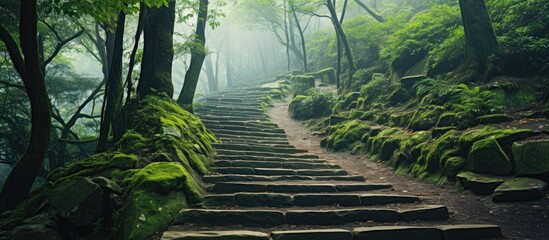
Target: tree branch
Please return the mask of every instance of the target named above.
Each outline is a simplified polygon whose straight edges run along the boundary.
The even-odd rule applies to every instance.
[[[0,40],[2,40],[5,44],[9,53],[11,59],[17,71],[20,75],[24,82],[27,78],[25,77],[26,73],[26,69],[25,64],[23,57],[15,40],[9,32],[2,26],[0,26]]]
[[[60,41],[56,46],[54,51],[52,54],[44,63],[45,66],[49,64],[58,54],[63,47],[70,42],[75,39],[79,37],[84,33],[84,29],[82,29],[76,33],[72,36],[64,40],[57,39]],[[58,35],[55,31],[54,33],[58,38]]]

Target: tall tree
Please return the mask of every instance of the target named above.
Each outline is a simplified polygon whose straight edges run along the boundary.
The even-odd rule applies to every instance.
[[[180,94],[178,98],[177,102],[181,105],[186,109],[193,112],[192,106],[197,85],[203,63],[206,55],[205,46],[206,39],[205,32],[206,27],[207,23],[208,13],[208,8],[209,0],[200,0],[195,34],[195,46],[191,50],[191,59],[190,64],[185,76],[185,81]]]
[[[100,152],[106,150],[108,139],[112,130],[114,143],[121,138],[124,132],[122,113],[122,100],[123,96],[122,73],[123,38],[124,34],[125,16],[125,12],[119,11],[114,40],[114,45],[108,77],[105,86],[105,95],[102,108],[102,112],[100,132],[97,150]]]
[[[171,97],[174,91],[172,81],[172,65],[174,53],[173,46],[173,38],[175,19],[175,0],[170,0],[168,6],[154,7],[147,7],[144,22],[144,42],[143,57],[141,65],[141,73],[139,83],[137,87],[137,93],[139,100],[154,92],[160,93],[164,93]]]
[[[324,0],[325,4],[327,7],[330,14],[330,18],[336,32],[336,36],[340,39],[345,51],[345,55],[347,59],[348,63],[348,84],[344,87],[350,87],[353,75],[356,70],[355,64],[354,63],[352,54],[351,49],[344,31],[337,15],[335,7],[331,0]]]
[[[362,1],[358,0],[354,0],[355,2],[367,12],[375,19],[379,22],[385,22],[385,20],[381,15],[370,8],[364,3]]]
[[[13,169],[5,183],[0,196],[0,210],[12,209],[26,198],[40,169],[48,147],[51,125],[51,106],[41,68],[40,57],[38,48],[37,25],[37,15],[36,0],[20,0],[19,27],[19,35],[21,52],[17,43],[12,35],[7,31],[5,27],[0,25],[0,38],[5,44],[9,52],[12,61],[24,84],[26,92],[30,100],[31,112],[31,136],[25,152]]]
[[[461,0],[459,1],[463,23],[465,31],[466,45],[466,60],[462,67],[462,71],[465,73],[464,78],[465,81],[476,81],[487,82],[498,73],[498,64],[500,56],[500,51],[487,8],[484,0]]]

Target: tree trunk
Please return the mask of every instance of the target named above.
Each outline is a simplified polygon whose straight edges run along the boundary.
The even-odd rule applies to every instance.
[[[51,122],[51,107],[43,74],[41,71],[40,59],[38,50],[37,27],[37,19],[36,0],[21,0],[19,29],[20,35],[21,48],[24,56],[24,60],[20,53],[14,40],[4,28],[0,29],[0,37],[7,45],[13,62],[22,78],[28,96],[30,101],[31,113],[31,136],[25,152],[13,169],[8,177],[0,194],[0,210],[5,210],[12,209],[25,200],[40,169],[47,151],[50,136]]]
[[[287,11],[285,11],[284,14],[284,28],[285,38],[286,42],[285,47],[287,59],[287,71],[291,71],[291,66],[290,47],[290,40],[289,33],[288,22]]]
[[[325,2],[327,6],[330,13],[330,16],[331,20],[336,32],[336,35],[341,39],[341,43],[342,43],[345,50],[345,55],[347,59],[348,63],[349,70],[348,77],[348,82],[350,83],[353,75],[356,70],[356,68],[354,64],[351,50],[348,41],[340,23],[338,20],[337,14],[335,10],[334,6],[330,0],[326,0]]]
[[[359,0],[354,0],[357,4],[370,14],[373,18],[377,20],[377,21],[382,23],[385,22],[385,19],[380,15],[374,11],[361,1]]]
[[[500,52],[497,40],[493,29],[488,11],[484,0],[459,0],[466,39],[466,60],[462,67],[462,71],[465,73],[464,78],[465,81],[476,81],[487,82],[498,73],[498,63],[500,56]]]
[[[169,1],[168,7],[163,6],[159,8],[154,7],[147,7],[144,25],[144,42],[143,59],[141,65],[141,73],[137,91],[138,98],[142,99],[146,96],[154,92],[160,94],[164,93],[171,97],[174,91],[172,81],[172,65],[174,52],[173,47],[173,37],[175,18],[175,1]]]
[[[124,133],[124,127],[122,115],[122,99],[123,95],[122,74],[123,37],[124,33],[125,17],[125,12],[120,11],[118,17],[114,41],[114,45],[108,78],[107,78],[105,90],[105,95],[102,108],[102,113],[99,138],[97,149],[98,153],[106,150],[108,140],[111,130],[113,134],[113,142],[115,142],[121,138]]]
[[[197,18],[196,33],[195,31],[196,37],[195,42],[199,49],[193,48],[191,50],[191,61],[188,69],[185,76],[185,81],[179,97],[177,101],[183,107],[193,113],[193,108],[192,106],[196,89],[197,84],[200,74],[202,66],[206,55],[205,48],[206,37],[205,34],[205,30],[207,22],[208,12],[208,8],[209,0],[200,0],[199,10]]]
[[[127,87],[126,102],[129,102],[131,100],[131,96],[133,89],[133,84],[132,77],[133,71],[135,64],[135,58],[138,50],[139,42],[143,29],[143,23],[146,12],[146,9],[144,3],[140,3],[140,10],[138,19],[138,23],[136,31],[134,38],[134,46],[130,55],[129,63],[129,67],[126,78],[125,83],[126,81]]]
[[[292,11],[300,37],[301,41],[301,45],[303,58],[303,66],[304,72],[308,72],[307,55],[306,47],[305,42],[304,33],[298,18],[294,7],[293,7]]]
[[[230,89],[232,88],[233,84],[233,73],[231,59],[231,47],[229,42],[227,45],[225,57],[225,62],[226,76],[227,88]]]
[[[217,92],[218,90],[218,85],[215,74],[213,64],[211,57],[213,55],[207,55],[205,61],[204,66],[204,70],[207,76],[208,87],[208,91],[211,92]]]

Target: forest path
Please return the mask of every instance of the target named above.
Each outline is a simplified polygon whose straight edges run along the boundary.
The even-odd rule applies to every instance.
[[[448,208],[429,200],[430,196],[418,196],[396,191],[390,183],[371,181],[360,174],[352,174],[353,169],[344,169],[335,162],[322,159],[318,155],[291,145],[284,130],[274,123],[261,107],[262,100],[268,93],[269,88],[256,87],[235,89],[230,92],[207,96],[197,110],[197,114],[207,126],[223,143],[216,145],[217,155],[212,163],[214,175],[204,176],[208,191],[202,208],[184,209],[176,218],[172,227],[162,235],[162,239],[213,239],[250,240],[255,239],[270,240],[314,240],[389,239],[393,240],[491,239],[502,236],[499,226],[482,224],[460,225],[451,221]]]

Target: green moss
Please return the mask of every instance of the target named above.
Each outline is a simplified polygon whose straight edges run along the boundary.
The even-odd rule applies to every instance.
[[[457,126],[458,124],[458,117],[456,113],[450,112],[444,112],[440,117],[436,125],[436,126],[441,127],[446,127]]]
[[[477,121],[481,124],[489,124],[496,123],[509,122],[514,120],[513,117],[510,116],[505,114],[491,114],[489,115],[481,116],[477,118]]]
[[[496,140],[492,138],[488,138],[477,141],[473,144],[468,156],[468,166],[469,170],[478,173],[497,175],[501,176],[510,174],[512,170],[512,165],[509,159],[502,149]]]
[[[110,152],[105,153],[97,154],[85,160],[75,162],[70,164],[65,167],[57,169],[48,174],[46,181],[54,183],[62,181],[70,178],[82,176],[91,176],[101,172],[109,168],[110,160],[114,154]]]
[[[457,174],[464,170],[466,163],[465,159],[461,157],[457,156],[458,157],[451,157],[446,160],[444,167],[444,172],[447,177],[449,177],[453,178],[457,176]]]
[[[357,120],[351,120],[353,121],[348,121],[338,124],[335,128],[336,130],[329,135],[326,141],[326,147],[335,151],[341,150],[346,148],[350,148],[356,142],[361,140],[362,136],[370,130],[370,126],[364,122]]]
[[[149,164],[144,168],[127,177],[124,181],[128,188],[126,193],[127,199],[124,205],[120,210],[115,219],[115,225],[120,227],[114,231],[115,238],[126,239],[145,239],[166,226],[177,214],[181,209],[191,204],[199,203],[202,199],[200,188],[195,179],[191,177],[188,171],[177,163],[159,162]]]
[[[450,131],[445,134],[439,138],[429,143],[424,145],[421,149],[421,153],[416,163],[413,168],[413,174],[420,178],[425,178],[432,174],[439,173],[444,168],[445,164],[448,159],[457,155],[456,148],[458,143],[459,137],[459,133],[456,131]]]
[[[313,76],[301,75],[292,76],[291,80],[294,94],[295,95],[302,95],[309,90],[315,88],[315,79]]]
[[[314,73],[312,73],[313,76],[320,79],[322,83],[333,84],[336,82],[335,71],[333,68],[326,68]]]
[[[466,155],[469,151],[474,142],[484,139],[489,138],[494,138],[504,149],[509,147],[514,142],[525,139],[536,134],[531,129],[499,129],[491,127],[485,127],[481,128],[471,129],[463,133],[459,140],[460,152],[462,155]]]
[[[341,96],[336,105],[335,108],[341,110],[357,108],[358,107],[357,102],[358,104],[357,100],[361,97],[361,93],[359,92],[351,92]]]
[[[299,95],[293,98],[289,105],[288,110],[289,114],[293,119],[302,120],[306,120],[324,117],[329,116],[332,112],[332,108],[334,104],[334,98],[331,93],[323,92],[312,91],[309,96]]]
[[[444,111],[444,108],[440,106],[429,106],[429,107],[418,109],[414,114],[409,123],[409,128],[413,130],[427,130],[437,125],[440,117]]]
[[[138,160],[139,160],[137,156],[132,154],[128,155],[123,153],[115,153],[111,159],[109,163],[109,167],[114,168],[122,169],[124,170],[133,168],[137,166]]]

